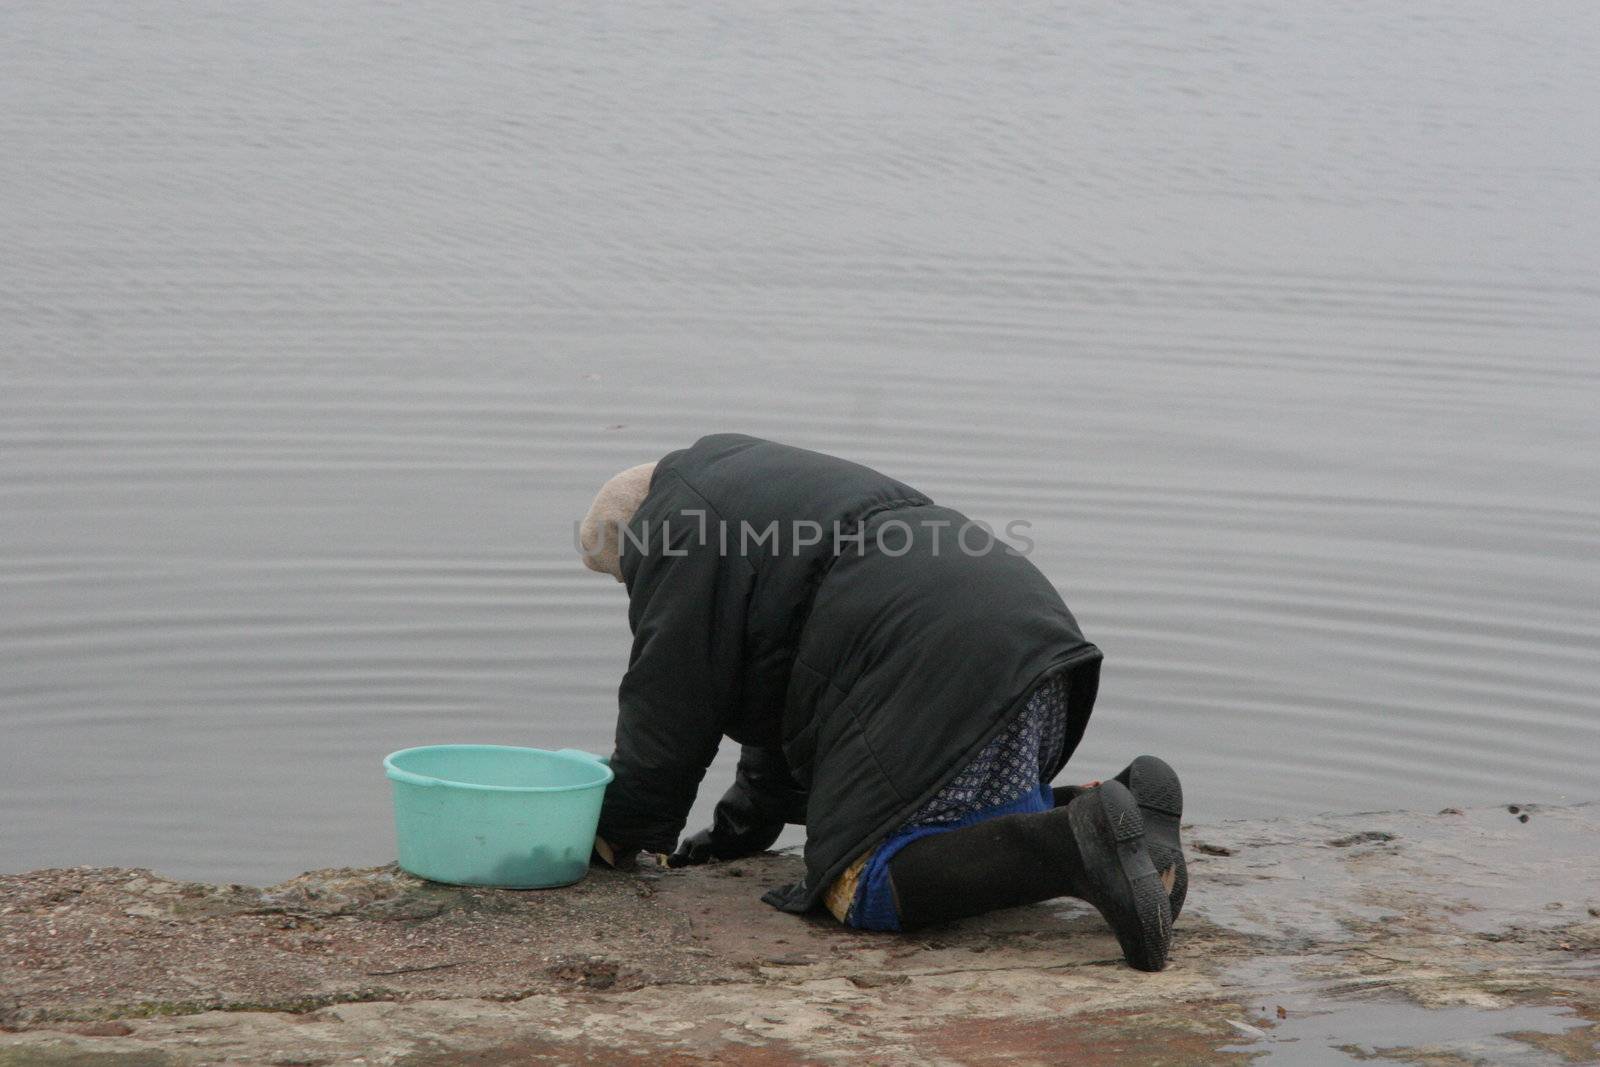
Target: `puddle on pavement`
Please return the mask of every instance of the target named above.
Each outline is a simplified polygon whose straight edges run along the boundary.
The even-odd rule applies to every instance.
[[[1281,1020],[1238,1020],[1263,1031],[1262,1038],[1242,1034],[1239,1042],[1218,1050],[1258,1054],[1255,1063],[1291,1063],[1308,1067],[1364,1063],[1378,1057],[1408,1062],[1422,1050],[1435,1055],[1447,1054],[1469,1062],[1482,1062],[1513,1067],[1563,1062],[1559,1056],[1507,1035],[1521,1033],[1559,1035],[1592,1023],[1565,1007],[1521,1006],[1502,1009],[1460,1008],[1428,1009],[1401,1002],[1362,1001],[1328,1011],[1294,1012]]]

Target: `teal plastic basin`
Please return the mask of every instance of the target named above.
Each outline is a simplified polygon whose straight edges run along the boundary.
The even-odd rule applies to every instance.
[[[573,884],[586,874],[605,789],[614,775],[601,757],[573,749],[555,751],[499,745],[436,745],[399,750],[386,757],[383,764],[393,787],[399,866],[421,878],[452,884],[517,888],[541,888]]]

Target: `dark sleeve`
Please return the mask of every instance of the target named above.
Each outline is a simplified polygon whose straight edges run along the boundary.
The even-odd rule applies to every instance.
[[[770,847],[786,823],[805,824],[806,792],[794,781],[781,750],[746,745],[742,747],[734,783],[719,801],[713,818],[712,839],[714,850],[732,855],[747,855]]]
[[[744,559],[718,554],[715,537],[702,542],[702,518],[678,513],[683,508],[707,510],[697,497],[668,493],[671,509],[649,499],[631,526],[643,532],[644,550],[624,545],[624,574],[629,577],[630,621],[634,634],[630,664],[620,686],[615,746],[610,766],[616,776],[605,793],[598,834],[622,850],[672,851],[739,693],[749,566]],[[703,522],[715,523],[716,515],[706,513]]]

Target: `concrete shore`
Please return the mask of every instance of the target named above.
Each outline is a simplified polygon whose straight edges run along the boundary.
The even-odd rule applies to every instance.
[[[797,876],[798,859],[776,854],[684,871],[594,872],[578,887],[528,892],[461,889],[422,882],[392,868],[319,870],[267,889],[177,882],[137,869],[73,868],[0,876],[0,1067],[23,1064],[140,1067],[171,1064],[880,1063],[886,1064],[1339,1063],[1369,1060],[1433,1064],[1596,1063],[1600,1049],[1600,807],[1503,806],[1432,814],[1390,813],[1207,825],[1187,830],[1193,884],[1167,971],[1151,976],[1128,969],[1096,914],[1072,900],[1022,908],[911,935],[867,935],[781,914],[758,902],[762,889]]]

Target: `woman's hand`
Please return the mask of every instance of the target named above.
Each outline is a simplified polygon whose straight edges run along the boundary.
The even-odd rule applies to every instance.
[[[667,866],[674,868],[702,864],[718,857],[715,852],[713,841],[713,832],[711,828],[707,828],[682,840],[675,851],[668,857]]]
[[[596,835],[593,848],[594,856],[612,868],[622,870],[633,870],[636,866],[637,854],[635,850],[620,849]]]

